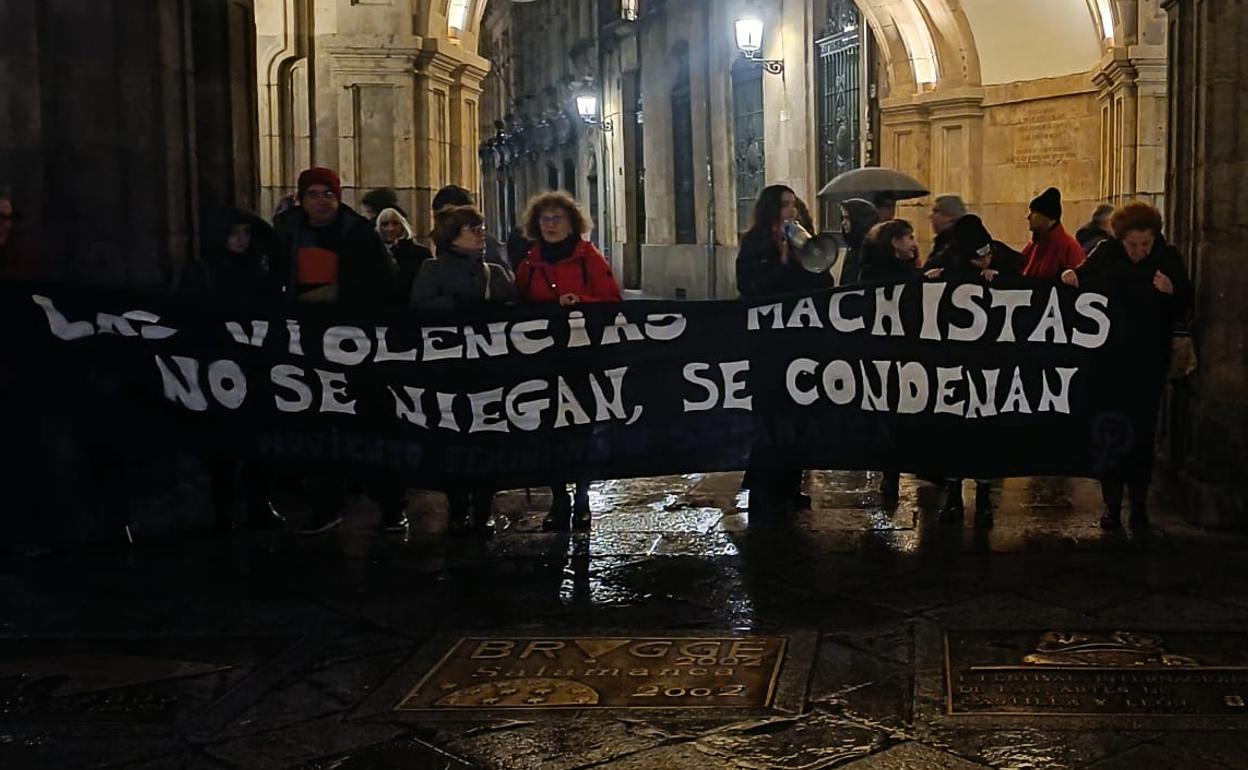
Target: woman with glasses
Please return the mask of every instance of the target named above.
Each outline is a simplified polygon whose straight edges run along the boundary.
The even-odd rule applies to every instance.
[[[434,229],[431,236],[436,248],[436,257],[422,264],[413,285],[411,296],[411,305],[419,311],[445,311],[469,309],[491,303],[506,303],[514,298],[512,275],[506,265],[486,258],[486,230],[483,215],[472,206],[446,207],[436,213]]]
[[[563,192],[549,192],[537,196],[530,201],[524,218],[527,238],[534,244],[516,269],[516,288],[521,302],[556,303],[568,309],[587,303],[622,301],[621,291],[605,258],[586,236],[593,227],[576,200]],[[544,531],[566,532],[573,528],[583,531],[590,528],[591,516],[588,494],[590,481],[576,478],[575,500],[569,499],[566,477],[551,484],[552,506],[543,523]]]
[[[437,256],[422,263],[413,286],[410,304],[419,311],[431,312],[480,309],[491,304],[502,304],[513,300],[514,290],[511,273],[504,264],[490,260],[486,255],[486,230],[483,215],[472,206],[453,206],[437,211],[432,236]],[[456,488],[447,491],[450,512],[449,531],[453,534],[466,534],[484,538],[492,537],[494,532],[491,520],[494,490],[485,488]]]

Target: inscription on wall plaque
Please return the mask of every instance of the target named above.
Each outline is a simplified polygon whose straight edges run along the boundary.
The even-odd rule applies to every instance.
[[[771,706],[786,647],[784,637],[486,638],[461,638],[399,703],[395,710],[659,708],[663,709],[724,708],[762,709]]]
[[[947,711],[948,715],[1013,716],[1093,715],[1154,717],[1207,716],[1248,716],[1248,635],[1232,633],[1144,632],[1137,631],[1089,632],[1052,631],[1042,632],[950,631],[945,635]]]

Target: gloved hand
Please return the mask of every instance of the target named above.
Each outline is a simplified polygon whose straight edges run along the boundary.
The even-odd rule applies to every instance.
[[[1185,334],[1172,337],[1171,344],[1171,353],[1168,379],[1173,380],[1180,379],[1189,375],[1197,369],[1198,363],[1193,341],[1191,336]]]

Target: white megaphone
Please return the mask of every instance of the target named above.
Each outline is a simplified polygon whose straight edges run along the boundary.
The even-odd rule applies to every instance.
[[[823,273],[832,269],[839,261],[844,254],[845,248],[833,234],[813,235],[797,221],[790,219],[783,223],[783,233],[791,248],[796,252],[798,263],[806,270],[813,273]]]

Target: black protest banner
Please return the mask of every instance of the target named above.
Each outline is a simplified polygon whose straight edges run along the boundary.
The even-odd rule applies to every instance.
[[[388,468],[432,489],[488,481],[503,486],[541,483],[552,478],[614,478],[744,468],[750,458],[811,468],[888,469],[978,477],[1123,473],[1148,460],[1153,418],[1164,369],[1165,336],[1150,296],[1140,291],[1110,296],[1040,284],[915,283],[851,288],[753,303],[643,301],[565,309],[533,306],[496,309],[488,315],[420,315],[404,310],[365,310],[316,305],[232,307],[189,304],[183,299],[63,286],[4,286],[1,292],[6,355],[34,409],[79,405],[111,416],[105,422],[120,441],[183,447],[304,467],[342,464]]]

